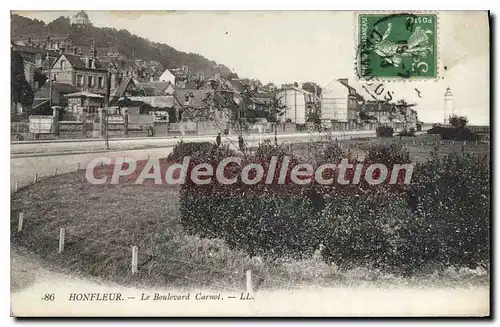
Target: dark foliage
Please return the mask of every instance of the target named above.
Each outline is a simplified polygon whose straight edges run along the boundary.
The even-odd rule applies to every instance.
[[[192,71],[202,73],[206,76],[212,76],[218,72],[223,76],[234,75],[228,67],[207,59],[199,54],[181,52],[165,44],[150,41],[144,38],[132,34],[126,30],[119,30],[112,28],[101,28],[93,26],[89,26],[85,28],[75,28],[70,24],[70,20],[62,16],[47,24],[42,21],[34,20],[15,14],[11,16],[11,35],[14,37],[27,36],[43,38],[49,35],[57,36],[68,35],[76,44],[76,46],[82,49],[89,49],[94,40],[99,53],[105,54],[110,50],[113,52],[118,52],[126,58],[132,59],[154,60],[160,63],[166,68],[178,68],[184,65],[188,66]]]
[[[28,106],[32,104],[34,99],[34,94],[30,85],[26,80],[24,72],[24,66],[23,59],[20,54],[14,51],[11,51],[11,101],[15,103],[20,103],[24,106]]]
[[[410,128],[408,131],[408,129],[404,129],[403,131],[399,133],[399,136],[414,137],[416,136],[415,132],[416,132],[414,128]]]
[[[322,187],[316,184],[298,185],[290,182],[289,173],[294,165],[299,163],[287,147],[276,146],[266,143],[258,148],[255,156],[245,156],[241,165],[228,165],[224,173],[227,178],[238,176],[242,166],[251,162],[266,165],[272,156],[278,157],[277,171],[281,170],[283,155],[288,155],[293,159],[287,170],[287,178],[283,185],[260,183],[245,186],[239,179],[232,185],[222,185],[212,180],[208,185],[184,184],[181,190],[181,203],[182,223],[188,232],[202,236],[223,238],[230,247],[246,250],[250,255],[262,255],[276,258],[285,256],[297,258],[309,257],[323,246],[322,257],[326,262],[334,262],[342,267],[362,266],[373,267],[404,274],[411,274],[428,265],[442,264],[471,266],[486,263],[488,259],[490,199],[489,194],[489,169],[487,160],[464,153],[453,153],[442,159],[435,158],[416,167],[411,185],[395,185],[383,184],[370,187],[363,183],[341,187]],[[383,163],[387,165],[410,162],[408,151],[398,144],[374,146],[369,149],[368,162]],[[199,152],[195,162],[208,162],[215,167],[228,153],[210,151]],[[317,160],[338,162],[340,151],[334,146]]]
[[[376,133],[377,137],[392,137],[394,133],[394,129],[392,127],[386,126],[378,126],[376,129]]]

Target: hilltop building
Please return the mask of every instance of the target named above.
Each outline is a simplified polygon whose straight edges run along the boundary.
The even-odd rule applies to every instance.
[[[91,25],[90,19],[89,18],[85,11],[84,12],[83,10],[79,12],[71,18],[71,24],[74,25],[82,27],[85,27]]]

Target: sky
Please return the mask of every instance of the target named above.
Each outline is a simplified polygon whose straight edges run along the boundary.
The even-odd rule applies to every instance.
[[[165,43],[181,51],[197,53],[227,66],[243,77],[256,78],[264,83],[273,82],[279,85],[283,83],[314,81],[322,87],[339,78],[348,78],[350,84],[363,94],[363,82],[357,81],[354,69],[355,57],[355,13],[348,11],[242,11],[235,12],[194,11],[86,11],[94,26],[123,29],[152,41]],[[455,114],[467,116],[471,124],[489,124],[489,25],[487,12],[439,11],[438,35],[439,79],[427,81],[385,82],[383,86],[386,91],[391,90],[397,99],[402,98],[417,105],[420,120],[427,122],[442,122],[444,117],[444,94],[448,86],[454,95]],[[60,16],[73,16],[76,11],[23,11],[15,13],[28,17],[40,19],[47,23]],[[420,90],[420,98],[415,90]]]

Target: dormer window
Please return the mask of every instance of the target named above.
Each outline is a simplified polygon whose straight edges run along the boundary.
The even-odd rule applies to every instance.
[[[94,61],[91,59],[89,59],[88,62],[88,68],[93,68]]]
[[[60,68],[61,70],[65,70],[66,68],[66,60],[61,60],[60,64]]]

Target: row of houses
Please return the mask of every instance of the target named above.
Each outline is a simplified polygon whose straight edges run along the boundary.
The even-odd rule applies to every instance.
[[[284,115],[280,117],[280,121],[298,124],[303,124],[315,117],[320,120],[323,127],[336,129],[354,129],[364,125],[381,125],[392,126],[397,129],[406,128],[416,128],[418,121],[417,111],[410,105],[393,103],[386,101],[381,101],[365,99],[349,82],[347,78],[340,78],[323,87],[320,96],[307,91],[295,85],[286,85],[277,91],[277,97],[286,108]]]
[[[336,129],[352,129],[364,124],[379,124],[415,128],[418,120],[416,111],[409,106],[398,106],[392,103],[365,99],[346,79],[335,80],[323,87],[320,95],[306,91],[296,83],[283,85],[278,89],[256,85],[252,85],[253,81],[237,79],[225,79],[218,75],[207,78],[203,75],[191,72],[187,66],[174,69],[164,69],[158,62],[139,60],[127,61],[117,53],[109,52],[104,56],[98,56],[98,51],[94,44],[86,51],[82,51],[65,37],[49,38],[45,41],[33,40],[12,43],[12,50],[20,53],[24,60],[25,76],[34,91],[35,98],[31,108],[23,108],[16,114],[27,110],[37,113],[51,112],[51,105],[67,108],[66,112],[68,116],[78,119],[84,114],[88,115],[97,114],[98,108],[108,106],[120,108],[126,107],[132,118],[153,111],[169,112],[170,119],[177,121],[184,119],[201,119],[201,115],[195,114],[207,107],[206,98],[216,98],[229,94],[238,94],[249,88],[253,89],[250,106],[257,112],[269,112],[266,116],[271,117],[270,111],[277,101],[282,113],[276,117],[278,122],[304,125],[313,118],[320,121],[324,127]],[[232,118],[216,112],[212,118],[226,123]],[[42,85],[39,84],[36,74],[44,74],[50,79]]]

